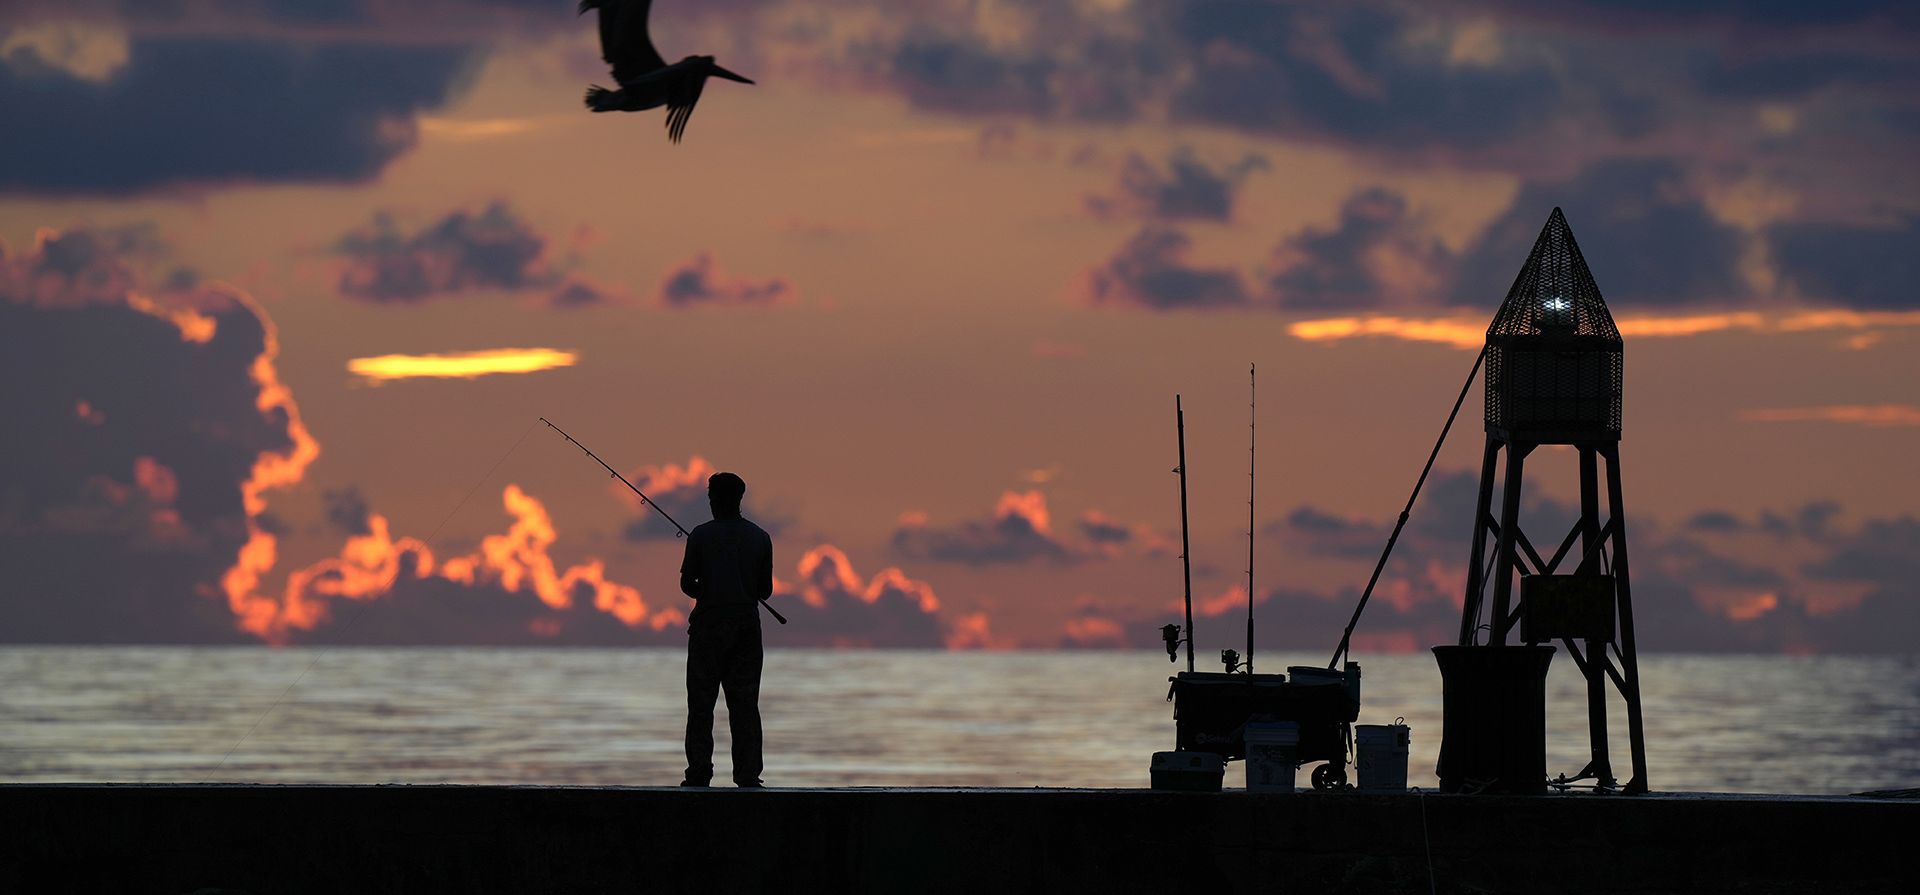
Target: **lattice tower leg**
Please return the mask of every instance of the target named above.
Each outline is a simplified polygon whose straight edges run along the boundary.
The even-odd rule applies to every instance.
[[[1617,638],[1621,653],[1621,687],[1627,710],[1633,775],[1624,790],[1630,794],[1648,791],[1645,755],[1645,742],[1630,588],[1626,528],[1617,445],[1609,445],[1600,449],[1606,459],[1610,514],[1612,523],[1613,571],[1616,581],[1617,608],[1620,626]]]

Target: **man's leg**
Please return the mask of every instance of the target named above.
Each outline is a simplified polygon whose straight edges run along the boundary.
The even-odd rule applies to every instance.
[[[757,705],[763,661],[763,650],[759,625],[756,619],[737,628],[732,640],[723,680],[729,714],[732,739],[732,753],[735,783],[745,786],[758,786],[763,768],[762,747],[762,727]]]
[[[688,763],[684,784],[707,785],[712,778],[713,728],[713,712],[721,681],[721,666],[725,657],[710,625],[704,622],[690,628],[686,684],[688,696],[688,718],[685,737],[685,749]]]

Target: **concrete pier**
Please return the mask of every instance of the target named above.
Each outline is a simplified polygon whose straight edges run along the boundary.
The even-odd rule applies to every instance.
[[[772,790],[446,786],[284,786],[0,785],[0,892],[307,893],[368,892],[1151,892],[1155,893],[1346,892],[1910,892],[1920,878],[1912,858],[1920,836],[1920,802],[1858,798],[1661,794],[1633,797],[1576,794],[1529,797],[1341,793],[1195,794],[1115,790]]]

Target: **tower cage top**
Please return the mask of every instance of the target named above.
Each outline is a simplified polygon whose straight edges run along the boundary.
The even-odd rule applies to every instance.
[[[1555,206],[1487,332],[1487,343],[1516,345],[1544,337],[1548,339],[1575,337],[1584,342],[1603,341],[1618,347],[1621,337],[1561,209]]]

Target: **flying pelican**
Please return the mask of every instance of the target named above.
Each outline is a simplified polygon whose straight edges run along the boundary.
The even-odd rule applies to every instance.
[[[749,85],[755,82],[715,64],[714,56],[689,56],[669,66],[655,48],[648,32],[648,18],[652,0],[580,0],[578,12],[599,9],[599,30],[604,60],[612,66],[612,75],[620,89],[612,90],[593,84],[585,93],[585,105],[594,112],[638,111],[667,106],[666,126],[671,141],[678,144],[707,79],[713,75]]]

